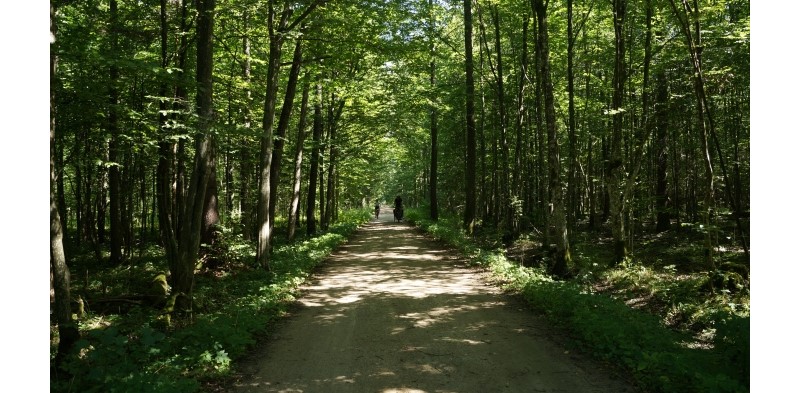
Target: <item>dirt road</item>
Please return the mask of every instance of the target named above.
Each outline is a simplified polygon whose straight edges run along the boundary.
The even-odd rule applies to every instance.
[[[333,254],[306,288],[295,313],[277,328],[268,341],[238,367],[243,374],[230,390],[237,392],[430,392],[635,392],[626,382],[612,378],[591,362],[568,352],[547,338],[547,326],[516,300],[505,295],[485,281],[480,272],[466,267],[455,255],[403,223],[392,223],[391,210],[384,210],[379,220],[374,220],[357,232],[350,241]]]

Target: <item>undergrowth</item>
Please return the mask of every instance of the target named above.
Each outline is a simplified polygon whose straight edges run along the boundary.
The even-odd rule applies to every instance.
[[[226,269],[197,273],[191,314],[178,315],[168,326],[157,309],[143,306],[128,307],[118,313],[95,313],[91,311],[80,322],[81,338],[76,347],[76,355],[51,377],[51,392],[194,392],[200,390],[202,382],[223,378],[230,373],[232,362],[246,352],[272,325],[273,321],[283,316],[297,294],[298,286],[306,280],[314,268],[356,229],[370,218],[370,211],[360,210],[341,213],[339,222],[320,235],[276,247],[272,255],[270,271],[253,266],[255,253],[253,245],[223,229],[219,243],[217,257],[224,260]],[[166,268],[166,262],[155,257],[126,268],[111,268],[91,274],[98,279],[83,284],[84,293],[111,293],[128,290],[143,283],[131,283],[130,279]]]
[[[704,289],[705,280],[700,276],[689,278],[680,275],[671,267],[655,268],[632,263],[612,268],[587,260],[580,261],[581,270],[570,281],[558,281],[548,275],[544,266],[527,267],[507,259],[503,248],[481,248],[475,244],[492,244],[467,236],[456,218],[441,218],[437,221],[428,220],[421,211],[408,210],[407,218],[434,237],[455,247],[475,264],[487,269],[508,290],[523,296],[530,305],[570,336],[574,345],[599,358],[618,365],[629,372],[644,390],[657,392],[749,392],[749,291],[734,293],[727,289],[709,292]],[[629,299],[645,297],[650,303],[660,303],[666,306],[655,309],[638,309],[626,303]],[[616,292],[597,290],[601,285],[615,288]],[[687,320],[680,323],[673,321],[678,315]],[[698,338],[698,332],[704,333],[703,341]]]

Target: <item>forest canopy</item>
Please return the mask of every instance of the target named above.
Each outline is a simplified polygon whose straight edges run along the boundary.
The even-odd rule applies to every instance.
[[[531,261],[559,281],[584,278],[596,263],[611,268],[639,263],[681,274],[702,274],[710,291],[748,305],[728,312],[749,318],[751,176],[751,73],[750,2],[746,0],[559,0],[381,0],[57,0],[50,6],[50,249],[53,316],[63,338],[78,338],[72,298],[106,293],[107,288],[95,285],[88,271],[144,265],[144,256],[153,254],[170,290],[154,302],[188,310],[195,299],[197,273],[229,268],[226,257],[241,244],[246,268],[271,272],[276,247],[307,239],[332,228],[346,211],[371,208],[376,202],[391,205],[397,195],[431,220],[457,216],[463,231],[477,242]]]

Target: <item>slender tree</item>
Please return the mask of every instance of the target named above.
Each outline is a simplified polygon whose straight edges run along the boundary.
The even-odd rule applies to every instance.
[[[301,108],[296,141],[294,160],[295,164],[293,180],[292,196],[291,201],[288,218],[288,237],[290,241],[294,240],[297,223],[300,204],[300,197],[302,178],[303,153],[306,131],[306,122],[309,96],[310,84],[306,81],[303,87]]]
[[[180,223],[178,259],[170,265],[173,293],[183,294],[180,301],[183,307],[187,307],[192,295],[194,284],[194,271],[201,240],[204,210],[204,204],[213,166],[212,144],[213,104],[213,33],[215,0],[196,0],[197,16],[197,94],[196,99],[198,120],[197,131],[194,136],[195,144],[195,157],[183,217]]]
[[[475,149],[476,145],[475,128],[475,115],[474,98],[475,92],[473,70],[472,17],[472,0],[464,0],[465,62],[466,84],[466,124],[465,191],[464,227],[470,235],[474,232],[475,227],[476,209],[476,154]]]
[[[55,363],[57,369],[61,366],[74,345],[80,337],[77,325],[72,319],[70,289],[70,274],[63,245],[64,234],[58,209],[55,187],[57,182],[54,156],[55,152],[56,122],[54,85],[56,78],[58,58],[53,47],[56,41],[57,33],[56,15],[57,9],[55,4],[51,2],[50,10],[51,38],[50,63],[50,79],[51,83],[50,96],[50,257],[52,284],[54,292],[54,315],[58,325],[59,341]]]
[[[538,28],[538,35],[537,48],[540,57],[539,70],[544,96],[545,118],[547,133],[548,164],[550,223],[552,224],[555,243],[553,273],[558,276],[566,277],[572,268],[571,256],[564,204],[556,123],[554,96],[550,70],[549,39],[546,4],[544,0],[533,0],[535,12],[537,16]]]
[[[308,194],[306,200],[307,205],[306,212],[306,231],[309,236],[316,232],[315,203],[316,203],[317,182],[321,171],[319,169],[321,164],[320,162],[321,142],[323,125],[322,110],[322,86],[319,78],[315,85],[314,112],[312,138],[312,148],[310,160],[309,179]]]
[[[118,84],[119,78],[119,68],[113,59],[109,67],[109,81],[108,96],[109,101],[108,128],[110,136],[108,158],[110,165],[108,171],[108,179],[110,211],[110,262],[116,265],[122,261],[122,252],[123,232],[121,217],[121,202],[123,195],[121,191],[120,148],[120,134],[118,114],[119,98]],[[109,52],[112,60],[116,55],[118,48],[118,5],[116,0],[110,0],[109,39],[110,39]]]
[[[429,10],[429,30],[428,37],[429,41],[430,63],[430,86],[431,90],[430,101],[430,132],[431,146],[429,191],[430,205],[430,218],[433,220],[438,220],[439,215],[438,196],[437,192],[438,182],[438,139],[437,116],[436,83],[436,49],[434,40],[434,36],[436,27],[436,20],[433,0],[429,0],[428,4]]]

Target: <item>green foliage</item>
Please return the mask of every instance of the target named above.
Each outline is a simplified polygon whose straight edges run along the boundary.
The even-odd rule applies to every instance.
[[[241,356],[255,343],[258,336],[266,333],[274,321],[282,316],[295,298],[298,288],[321,261],[351,233],[370,218],[370,212],[365,209],[341,212],[339,223],[331,226],[329,231],[303,241],[278,247],[274,252],[271,271],[241,267],[222,275],[202,275],[197,277],[192,319],[187,314],[177,319],[176,328],[166,329],[158,325],[158,310],[135,307],[126,315],[82,324],[83,336],[76,348],[77,355],[66,364],[65,369],[73,378],[67,380],[51,380],[51,392],[79,391],[92,392],[193,392],[199,390],[201,381],[227,376],[230,372],[232,361]],[[252,245],[236,241],[237,237],[228,236],[225,257],[238,258],[249,254]]]

